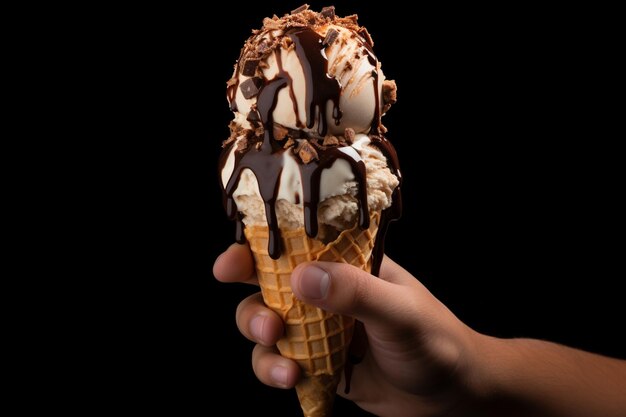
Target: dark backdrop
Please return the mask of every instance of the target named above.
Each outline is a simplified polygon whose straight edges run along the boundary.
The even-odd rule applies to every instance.
[[[414,14],[389,1],[377,8],[358,1],[336,1],[338,15],[357,13],[372,35],[387,78],[398,81],[398,102],[383,119],[399,155],[403,174],[404,216],[389,228],[386,253],[413,273],[462,320],[480,332],[503,337],[532,337],[546,339],[605,354],[626,357],[626,348],[617,328],[624,315],[623,298],[615,286],[624,276],[623,183],[617,174],[624,169],[617,148],[617,112],[609,101],[615,76],[591,20],[575,10],[548,10],[537,8],[480,9],[475,6],[430,8],[418,5]],[[294,392],[267,388],[255,379],[250,364],[251,343],[238,334],[233,316],[239,301],[256,290],[250,286],[218,284],[210,273],[214,258],[234,240],[234,227],[223,211],[216,164],[231,116],[225,97],[225,85],[243,42],[265,15],[286,13],[300,4],[290,0],[279,7],[262,1],[246,7],[234,2],[228,15],[208,9],[167,9],[133,12],[131,21],[142,23],[123,43],[121,67],[128,90],[120,104],[120,117],[132,120],[130,159],[140,161],[138,171],[127,186],[130,199],[142,202],[129,218],[128,257],[140,263],[131,272],[142,281],[132,302],[141,301],[127,332],[129,354],[119,384],[155,409],[199,410],[199,414],[222,415],[271,412],[275,416],[293,416],[298,407]],[[365,416],[352,405],[339,399],[337,416]],[[328,3],[310,2],[316,11]],[[230,407],[227,414],[214,411],[221,406]]]

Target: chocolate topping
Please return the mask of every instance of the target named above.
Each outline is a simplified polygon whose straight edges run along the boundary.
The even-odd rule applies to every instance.
[[[373,41],[370,34],[369,33],[365,27],[360,27],[358,31],[358,34],[362,36],[370,47],[373,47],[374,45]]]
[[[339,144],[339,141],[337,137],[331,135],[327,135],[324,139],[323,144],[325,146],[335,146]]]
[[[397,100],[397,89],[396,84],[394,80],[384,80],[383,82],[382,89],[383,113],[386,113],[388,111],[392,104],[395,104]]]
[[[327,32],[325,37],[322,43],[325,46],[332,44],[337,38],[339,34],[337,30],[330,28]]]
[[[318,122],[317,130],[320,136],[324,136],[327,132],[326,103],[330,100],[333,104],[333,117],[337,126],[340,122],[342,113],[338,106],[341,93],[341,86],[335,78],[327,76],[328,70],[328,61],[321,52],[323,46],[321,42],[322,37],[310,28],[296,29],[289,35],[295,43],[295,49],[302,66],[306,81],[305,98],[307,119],[306,128],[312,128]]]
[[[261,120],[257,110],[251,110],[246,118],[247,121],[252,122],[258,122]]]
[[[285,127],[278,124],[274,124],[273,129],[273,133],[274,139],[278,140],[282,140],[287,136],[288,132],[288,131]]]
[[[329,19],[333,19],[335,16],[335,7],[333,6],[323,7],[320,13],[320,15],[324,17]]]
[[[291,13],[292,15],[300,13],[308,9],[309,7],[309,5],[307,4],[303,4],[303,5],[291,11]]]
[[[253,98],[253,97],[257,96],[263,84],[263,80],[258,77],[253,77],[241,83],[240,88],[244,97],[247,99]]]
[[[298,150],[298,154],[304,164],[307,164],[314,160],[319,160],[318,154],[314,147],[306,140],[302,140]]]
[[[260,61],[260,58],[251,58],[246,60],[243,66],[242,71],[242,75],[251,77],[255,75],[256,70],[259,65]]]
[[[294,146],[295,142],[293,138],[289,137],[288,137],[287,141],[286,141],[284,146],[283,147],[284,149],[288,149],[290,147]]]

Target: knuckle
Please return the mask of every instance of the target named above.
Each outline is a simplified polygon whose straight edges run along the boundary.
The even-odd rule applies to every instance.
[[[255,313],[256,309],[254,306],[257,305],[261,296],[260,293],[256,293],[247,297],[241,301],[238,305],[236,309],[235,316],[235,320],[238,328],[244,335],[248,335],[247,322],[251,316]]]

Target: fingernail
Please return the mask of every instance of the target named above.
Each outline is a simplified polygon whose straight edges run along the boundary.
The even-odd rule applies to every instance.
[[[330,278],[328,273],[322,269],[314,266],[308,266],[302,273],[300,284],[300,290],[303,296],[312,299],[322,299],[326,297],[329,285]]]
[[[273,367],[270,371],[270,376],[276,385],[283,386],[281,387],[286,387],[287,383],[288,371],[286,367],[278,365],[280,366],[278,366]]]
[[[258,342],[263,342],[263,331],[266,317],[260,315],[256,315],[250,322],[250,331],[252,335],[256,340]]]

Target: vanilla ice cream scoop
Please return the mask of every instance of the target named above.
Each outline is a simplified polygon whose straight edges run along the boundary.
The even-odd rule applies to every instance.
[[[283,33],[279,30],[259,32],[252,40],[259,45],[254,53],[242,55],[242,73],[234,73],[235,85],[243,87],[230,89],[231,108],[249,117],[251,112],[262,109],[259,102],[263,97],[259,90],[263,80],[285,83],[276,95],[276,101],[271,116],[273,122],[292,129],[301,129],[323,136],[327,134],[341,135],[348,126],[358,133],[367,133],[382,110],[382,102],[379,98],[385,78],[367,40],[354,31],[333,23],[325,23],[319,26],[296,28]],[[279,36],[281,41],[273,51],[262,61],[257,58],[258,49],[271,44]]]
[[[238,221],[237,241],[245,240],[243,229],[246,225],[266,225],[270,228],[268,253],[276,259],[280,254],[280,229],[304,227],[308,235],[326,241],[356,224],[367,229],[371,211],[394,209],[392,217],[399,217],[400,198],[399,193],[400,173],[395,151],[383,134],[387,131],[381,123],[381,117],[397,99],[395,82],[386,80],[373,50],[373,42],[366,29],[358,25],[356,16],[337,17],[332,6],[317,13],[305,8],[281,17],[265,18],[262,29],[254,31],[243,47],[232,77],[227,84],[227,98],[235,116],[230,125],[231,135],[225,142],[220,164],[221,181],[224,188],[224,202],[228,215]]]

